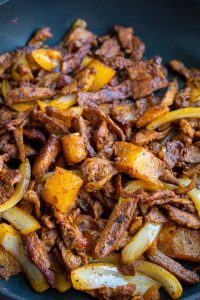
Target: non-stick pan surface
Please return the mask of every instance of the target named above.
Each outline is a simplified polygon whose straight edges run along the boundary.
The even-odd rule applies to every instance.
[[[137,33],[145,42],[147,50],[146,57],[150,57],[156,55],[162,56],[165,62],[171,59],[181,59],[186,65],[200,67],[200,0],[96,0],[0,0],[0,53],[7,51],[13,50],[17,47],[23,46],[34,30],[43,26],[50,26],[55,36],[50,43],[55,44],[61,39],[73,21],[78,18],[85,19],[88,23],[89,28],[96,34],[105,34],[109,32],[114,24],[130,25],[135,27]],[[53,290],[49,290],[41,294],[37,294],[32,291],[23,275],[19,275],[10,279],[8,282],[0,280],[0,299],[31,300],[88,300],[93,298],[86,295],[73,291],[61,294]],[[188,300],[200,300],[200,284],[193,287],[184,287],[184,292],[181,299]],[[160,299],[165,300],[170,298],[163,292]]]

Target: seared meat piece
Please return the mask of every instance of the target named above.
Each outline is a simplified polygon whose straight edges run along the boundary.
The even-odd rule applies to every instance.
[[[131,58],[136,61],[137,61],[141,60],[144,54],[145,50],[145,45],[143,41],[138,37],[137,36],[133,36],[133,48],[131,54]]]
[[[199,216],[188,213],[181,210],[170,205],[163,205],[163,206],[167,211],[169,218],[176,223],[185,226],[189,228],[198,229],[200,229],[200,220]]]
[[[45,146],[44,147],[40,152],[39,156],[37,158],[34,163],[32,171],[33,174],[37,179],[42,178],[43,175],[44,177],[45,171],[46,173],[53,162],[54,162],[61,148],[60,139],[54,135],[52,135]]]
[[[55,95],[55,91],[48,88],[42,87],[20,87],[11,90],[7,92],[6,100],[7,104],[25,103],[26,102],[31,101],[35,101],[38,99],[47,99],[51,98]]]
[[[142,129],[134,135],[133,135],[131,139],[131,143],[138,145],[145,145],[154,140],[158,140],[162,139],[168,134],[169,130],[167,130],[160,132],[155,131],[146,129]]]
[[[169,167],[173,168],[181,158],[183,153],[184,147],[183,143],[179,141],[173,141],[171,142],[167,142],[164,147],[163,145],[159,153],[160,158],[164,160],[167,164]]]
[[[72,271],[74,269],[79,268],[77,267],[81,266],[82,262],[81,256],[75,255],[70,249],[69,250],[61,240],[59,243],[58,241],[58,246],[61,253],[62,258],[66,268],[68,272]]]
[[[62,66],[62,72],[66,74],[70,73],[76,69],[77,68],[78,68],[84,58],[88,53],[90,49],[91,46],[88,43],[80,48],[74,53],[69,53],[64,56]]]
[[[198,146],[191,145],[191,146],[186,147],[185,152],[182,157],[183,161],[187,162],[188,163],[192,163],[197,164],[195,163],[200,163],[200,147]]]
[[[105,228],[101,233],[94,250],[93,256],[97,258],[99,257],[103,257],[110,253],[113,249],[124,233],[127,229],[129,225],[136,207],[136,203],[135,202],[131,200],[127,200],[117,204],[111,214]]]
[[[85,106],[96,105],[115,101],[116,100],[124,99],[130,95],[130,81],[126,80],[117,86],[111,87],[108,86],[101,90],[95,93],[87,92],[78,92],[78,97],[77,101],[80,106]]]
[[[171,273],[181,281],[187,284],[194,284],[198,282],[199,282],[199,276],[193,272],[182,267],[181,264],[180,264],[164,254],[161,251],[157,250],[154,255],[149,255],[147,254],[148,259],[154,263],[159,265],[167,270]]]
[[[118,39],[122,48],[124,49],[126,53],[131,53],[133,49],[133,32],[134,32],[132,27],[124,27],[117,25],[114,28],[117,33]]]
[[[156,206],[152,207],[150,211],[145,218],[146,223],[147,222],[162,223],[168,222],[168,220],[164,214],[157,208],[159,207],[154,207]]]
[[[85,189],[90,192],[100,190],[106,182],[110,180],[118,171],[116,169],[110,161],[102,158],[98,158],[97,157],[93,158],[87,158],[84,162],[81,167],[81,170],[83,175],[83,179],[85,183]]]
[[[128,68],[128,73],[131,80],[131,94],[134,99],[137,99],[146,96],[159,89],[166,87],[167,83],[166,76],[166,71],[162,65],[161,64],[161,59],[157,57],[152,60],[145,62],[141,61],[139,62],[135,62],[135,63],[132,67]]]
[[[85,110],[91,112],[93,114],[98,116],[100,120],[105,121],[106,121],[107,125],[111,126],[110,127],[120,139],[125,140],[125,136],[122,130],[102,109],[101,110],[98,106],[94,105],[93,106],[87,107],[86,106]]]
[[[26,139],[31,140],[32,140],[42,143],[40,144],[45,144],[46,142],[46,138],[44,134],[41,130],[33,128],[24,128],[23,133]]]
[[[115,57],[119,54],[120,54],[120,46],[117,40],[115,39],[107,39],[109,40],[105,40],[100,48],[96,51],[96,55],[100,56],[100,57],[102,56],[108,59]]]
[[[53,35],[52,34],[49,27],[43,27],[43,28],[37,31],[36,32],[29,42],[28,41],[28,45],[29,47],[40,48],[47,39],[52,38]]]
[[[81,116],[78,120],[78,123],[79,131],[82,137],[87,151],[90,157],[94,157],[96,154],[95,150],[93,148],[90,143],[90,137],[88,129],[83,118]]]
[[[1,54],[0,57],[0,76],[2,76],[2,75],[7,68],[8,68],[12,65],[13,61],[13,55],[10,53],[3,53],[5,54]]]
[[[102,150],[108,142],[109,138],[109,131],[107,125],[108,124],[104,121],[102,121],[102,122],[98,129],[94,132],[94,136],[93,136],[96,147],[98,151]]]
[[[96,46],[96,38],[94,34],[86,29],[87,25],[87,24],[84,20],[78,19],[72,26],[72,27],[66,36],[64,40],[64,44],[70,52],[71,51],[81,47],[87,44],[89,44],[93,46]]]
[[[45,245],[42,240],[40,240],[35,232],[33,232],[23,236],[23,240],[30,257],[38,268],[41,271],[48,283],[51,287],[55,287],[55,275],[50,269],[50,261],[48,257],[48,253],[46,248]]]
[[[191,71],[185,67],[185,66],[181,61],[175,60],[171,60],[169,63],[169,65],[172,69],[174,71],[181,74],[182,75],[186,78],[192,77],[191,76]]]

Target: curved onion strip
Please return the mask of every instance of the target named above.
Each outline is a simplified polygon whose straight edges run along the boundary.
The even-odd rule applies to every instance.
[[[55,276],[55,287],[58,291],[63,293],[70,289],[71,287],[71,282],[68,280],[67,279],[66,274],[62,273],[56,273]]]
[[[128,264],[134,261],[144,253],[151,245],[157,236],[162,226],[162,223],[155,223],[147,222],[130,240],[124,248],[123,247],[122,254],[122,261],[126,264]]]
[[[172,111],[169,112],[165,114],[165,115],[158,118],[147,126],[146,128],[150,130],[153,130],[166,123],[174,121],[179,119],[186,118],[200,118],[200,108],[196,108],[190,107],[189,108],[185,108]]]
[[[187,192],[187,193],[194,203],[195,206],[198,212],[198,213],[200,217],[200,190],[199,190],[196,188],[195,188],[191,190]],[[184,187],[190,184],[191,180],[187,178],[179,178],[178,180],[180,184],[181,187]]]
[[[41,49],[36,49],[32,51],[32,56],[39,66],[48,71],[50,71],[55,68],[59,66],[61,60],[61,56],[62,56],[61,52],[56,50],[51,49],[47,49],[39,48]]]
[[[21,236],[14,228],[7,224],[3,223],[1,224],[0,225],[0,245],[2,246],[16,258],[19,262],[29,282],[34,290],[38,292],[42,292],[48,289],[48,285],[45,279],[42,274],[39,270],[30,260],[26,251],[23,246],[23,242],[22,241]]]
[[[71,276],[72,283],[74,288],[80,290],[91,290],[100,288],[105,287],[115,288],[119,286],[123,286],[129,284],[136,285],[136,289],[135,293],[141,292],[143,294],[153,285],[160,287],[160,284],[156,281],[152,279],[137,272],[135,276],[124,276],[117,271],[117,266],[113,264],[103,263],[95,263],[87,265],[78,268],[72,271]]]
[[[13,207],[7,210],[2,213],[1,217],[11,223],[19,232],[23,234],[27,234],[36,230],[40,228],[41,227],[39,223],[35,218],[25,211],[21,209],[16,206],[13,206]]]
[[[163,268],[153,263],[146,261],[145,261],[140,260],[136,262],[136,270],[156,280],[161,283],[162,287],[166,290],[173,299],[176,299],[180,297],[182,293],[182,287],[179,281],[169,272]]]
[[[105,263],[114,264],[118,264],[120,260],[120,255],[117,253],[112,253],[108,255],[97,259],[90,261],[93,263]]]
[[[15,205],[21,200],[25,193],[28,187],[30,181],[31,173],[31,167],[28,159],[26,159],[26,160],[22,162],[19,168],[20,171],[22,175],[23,176],[21,181],[18,183],[12,196],[4,203],[0,205],[0,212],[6,211]]]

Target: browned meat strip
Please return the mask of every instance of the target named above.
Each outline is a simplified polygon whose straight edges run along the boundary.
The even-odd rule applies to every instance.
[[[160,158],[161,158],[166,162],[169,167],[173,168],[181,158],[181,157],[183,153],[184,148],[184,144],[182,142],[178,141],[173,141],[171,142],[167,142],[161,149],[159,153]]]
[[[94,296],[99,299],[104,300],[109,300],[107,299],[114,300],[130,300],[134,299],[135,300],[134,296],[133,296],[135,292],[135,286],[130,284],[131,285],[127,284],[127,285],[116,287],[118,288],[111,288],[105,287],[94,291],[93,296]]]
[[[109,140],[109,131],[107,127],[107,123],[104,121],[102,121],[101,125],[99,127],[94,133],[93,137],[96,147],[98,151],[102,150],[108,142]]]
[[[131,143],[139,145],[145,145],[154,140],[159,140],[163,138],[167,135],[169,131],[168,129],[164,131],[160,132],[155,131],[146,129],[142,129],[134,135],[133,135],[131,139]]]
[[[96,38],[94,34],[86,29],[86,24],[83,20],[79,20],[79,23],[74,25],[76,25],[76,26],[70,30],[65,39],[64,43],[68,50],[71,51],[73,50],[81,47],[88,44],[94,46],[96,45]]]
[[[84,109],[87,111],[91,112],[93,114],[98,116],[100,120],[105,121],[112,129],[121,140],[125,140],[126,138],[122,130],[102,109],[101,110],[98,106],[94,105],[93,106],[85,107]]]
[[[29,42],[28,41],[28,45],[29,47],[40,48],[47,39],[52,38],[53,35],[52,34],[49,27],[43,27],[43,28],[37,31],[36,32]]]
[[[197,215],[193,215],[187,212],[185,212],[179,209],[167,204],[168,205],[163,205],[163,206],[167,211],[169,218],[176,223],[180,224],[181,225],[185,226],[189,228],[198,229],[200,229],[200,219]]]
[[[46,138],[44,134],[41,130],[33,128],[29,129],[30,128],[24,128],[23,133],[26,139],[31,140],[32,140],[42,143],[40,144],[45,144],[46,142]]]
[[[55,95],[55,91],[48,88],[42,87],[20,87],[10,90],[7,94],[6,101],[8,104],[21,103],[27,102],[30,101],[35,101],[38,99],[47,99],[51,98]]]
[[[95,93],[87,92],[78,92],[78,96],[77,100],[79,105],[82,106],[96,105],[115,101],[116,100],[125,99],[130,93],[130,88],[129,90],[130,82],[131,81],[126,80],[119,85],[114,87],[107,87]]]
[[[184,154],[182,159],[186,162],[189,163],[200,163],[200,147],[192,145],[187,147],[186,148],[186,152]]]
[[[58,154],[61,149],[60,139],[54,135],[52,135],[45,146],[41,150],[39,155],[35,161],[32,170],[32,174],[38,179],[42,177],[48,170],[50,166],[55,160]]]
[[[185,67],[185,65],[181,62],[177,60],[171,60],[169,63],[169,65],[172,69],[174,71],[181,74],[182,75],[186,78],[192,77],[191,76],[191,71]]]
[[[157,250],[154,255],[149,255],[147,254],[148,259],[153,262],[161,266],[167,270],[171,273],[181,281],[187,284],[194,284],[198,282],[199,282],[199,276],[193,272],[182,267],[181,264],[180,264],[164,254],[161,251]]]
[[[105,40],[100,48],[96,51],[96,55],[100,56],[100,57],[102,56],[108,59],[112,58],[116,56],[120,53],[120,46],[116,39],[107,39],[109,40]]]
[[[84,120],[81,116],[78,120],[78,123],[79,131],[84,141],[85,146],[88,153],[90,157],[94,157],[96,154],[96,153],[94,149],[91,145],[90,142],[89,132]]]
[[[117,25],[114,28],[117,33],[118,39],[122,48],[124,48],[125,52],[127,53],[131,53],[133,49],[133,32],[134,32],[132,27],[124,27]]]
[[[58,244],[59,250],[60,248],[62,258],[64,263],[67,270],[67,271],[71,272],[74,269],[79,268],[77,267],[81,266],[82,262],[81,256],[75,255],[70,249],[69,250],[61,240]]]
[[[131,54],[131,58],[136,61],[137,61],[141,60],[144,54],[145,50],[145,45],[143,41],[138,37],[137,36],[133,36],[133,49]]]
[[[1,54],[0,57],[0,77],[4,72],[4,71],[12,65],[13,61],[13,55],[10,53],[3,53],[5,54]]]
[[[131,94],[134,99],[137,99],[146,96],[159,89],[166,87],[167,83],[166,76],[166,71],[162,65],[161,64],[161,59],[157,57],[156,58],[147,62],[139,61],[141,62],[135,62],[134,66],[128,68],[128,73],[131,80]]]
[[[136,203],[135,202],[131,200],[127,200],[117,204],[112,212],[110,216],[107,224],[105,228],[101,233],[94,250],[93,256],[96,258],[101,257],[103,257],[110,253],[115,245],[123,235],[124,233],[127,229],[129,225],[136,207]]]
[[[145,218],[146,223],[147,222],[162,223],[168,222],[168,220],[164,214],[157,208],[159,207],[154,207],[156,206],[152,207],[150,212],[149,212]]]
[[[62,68],[62,72],[66,74],[67,74],[75,70],[81,63],[84,58],[88,53],[90,49],[91,46],[88,43],[80,48],[74,53],[68,54],[63,58]]]
[[[47,250],[44,243],[40,240],[35,232],[33,232],[23,236],[23,240],[31,259],[32,259],[35,264],[42,273],[50,286],[55,288],[55,275],[50,269],[50,259],[49,261]]]

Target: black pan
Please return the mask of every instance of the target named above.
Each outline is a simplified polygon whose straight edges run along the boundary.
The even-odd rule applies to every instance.
[[[109,32],[114,24],[130,25],[135,27],[137,34],[145,41],[147,48],[146,57],[150,57],[156,55],[160,55],[166,62],[171,59],[181,59],[186,65],[200,67],[200,1],[196,0],[106,0],[102,1],[96,0],[11,0],[0,0],[0,53],[7,51],[13,50],[17,47],[23,46],[34,30],[43,26],[50,26],[55,36],[50,43],[55,44],[61,39],[69,27],[75,19],[81,18],[86,20],[90,29],[97,34],[104,34]],[[50,290],[42,294],[37,294],[33,292],[22,275],[12,278],[7,282],[0,280],[0,299],[31,300],[68,300],[88,300],[93,298],[86,295],[73,291],[63,294]],[[193,287],[184,287],[183,300],[200,300],[200,284]],[[164,292],[160,299],[165,300],[169,298]]]

